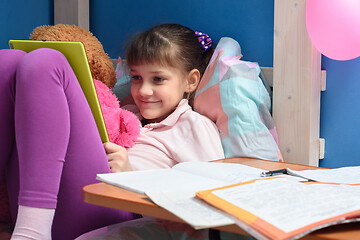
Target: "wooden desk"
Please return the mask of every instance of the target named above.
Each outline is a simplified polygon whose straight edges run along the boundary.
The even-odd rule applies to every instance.
[[[146,216],[150,216],[163,219],[179,222],[184,222],[173,214],[162,208],[154,204],[150,199],[145,196],[120,188],[104,183],[98,183],[94,184],[88,185],[83,188],[83,200],[88,203],[132,212]],[[348,224],[338,225],[319,230],[308,235],[300,239],[318,240],[343,239],[360,239],[360,223],[350,223]],[[289,168],[296,170],[317,169],[317,167],[306,166],[297,164],[283,163],[254,159],[242,158],[234,158],[216,161],[220,162],[238,163],[268,170],[273,170],[285,168]],[[229,225],[216,228],[225,231],[247,234],[244,230],[235,225]]]

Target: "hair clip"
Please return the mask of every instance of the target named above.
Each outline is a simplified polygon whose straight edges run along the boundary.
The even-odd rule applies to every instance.
[[[197,35],[198,40],[205,50],[205,51],[212,46],[212,39],[205,33],[197,31],[195,31],[196,37]]]

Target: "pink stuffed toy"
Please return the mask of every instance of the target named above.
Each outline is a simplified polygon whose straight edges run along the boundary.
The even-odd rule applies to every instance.
[[[139,134],[140,130],[140,122],[136,115],[129,111],[120,108],[119,102],[117,98],[113,93],[105,84],[98,80],[94,80],[95,86],[104,118],[105,123],[108,133],[110,142],[115,143],[126,148],[130,148],[134,145],[134,141]]]

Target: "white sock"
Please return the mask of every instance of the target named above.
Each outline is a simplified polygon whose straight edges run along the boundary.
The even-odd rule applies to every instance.
[[[19,205],[17,219],[14,231],[11,238],[13,240],[33,239],[34,240],[51,240],[51,230],[55,209],[38,208],[34,207],[30,207]]]

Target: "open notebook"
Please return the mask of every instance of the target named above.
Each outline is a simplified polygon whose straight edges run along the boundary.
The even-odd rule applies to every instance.
[[[47,48],[54,49],[59,51],[66,57],[74,72],[78,80],[86,98],[91,109],[93,115],[96,122],[99,133],[103,142],[108,142],[109,140],[108,134],[106,128],[101,109],[98,99],[93,79],[91,73],[90,68],[88,63],[84,46],[81,42],[57,41],[47,41],[25,40],[10,40],[9,42],[10,48],[14,49],[18,49],[22,50],[26,52],[30,52],[36,49],[41,48]]]

